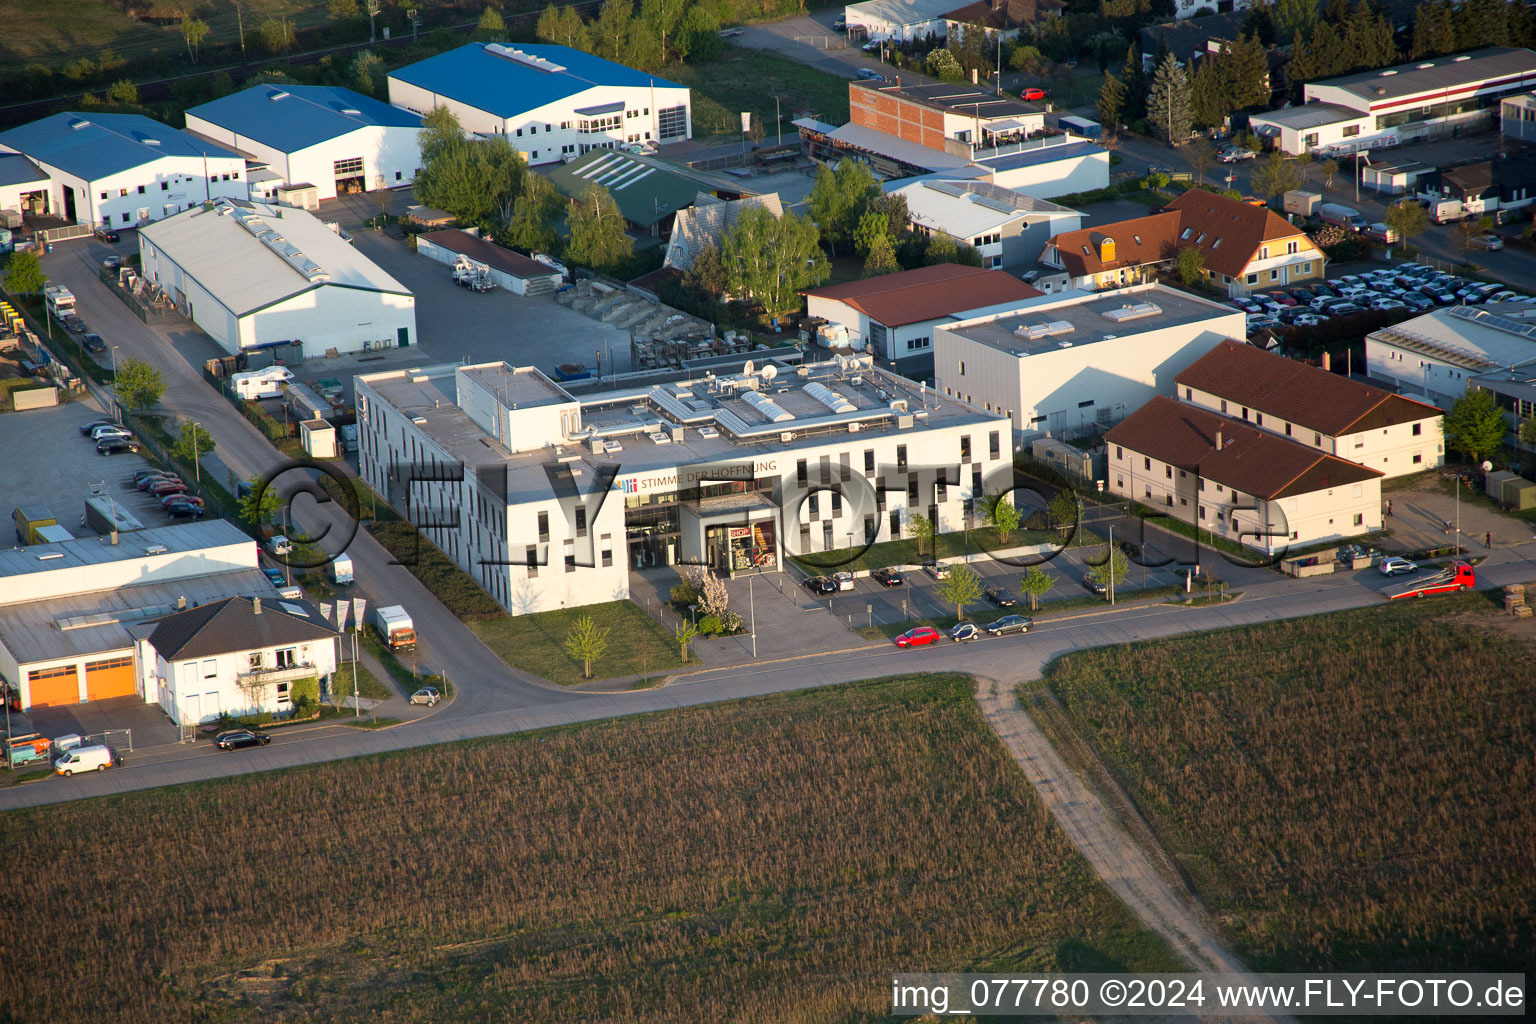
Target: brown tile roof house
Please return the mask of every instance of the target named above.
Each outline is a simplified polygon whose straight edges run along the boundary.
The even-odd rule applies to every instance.
[[[1235,277],[1242,275],[1247,265],[1255,259],[1262,242],[1294,237],[1304,232],[1266,207],[1259,207],[1203,190],[1191,189],[1170,203],[1166,209],[1179,212],[1182,221],[1176,245],[1194,244],[1201,250],[1207,270]]]
[[[1007,273],[953,264],[939,264],[913,270],[808,290],[801,294],[843,302],[888,328],[934,320],[972,310],[1037,297],[1041,292]]]
[[[1065,0],[977,0],[972,3],[948,12],[944,17],[948,21],[970,25],[979,25],[988,29],[1012,30],[1032,24],[1043,16],[1058,15],[1066,6]]]
[[[338,632],[324,621],[313,607],[302,601],[233,597],[174,614],[159,621],[147,639],[167,661],[201,658],[291,644],[328,640]]]
[[[1268,432],[1244,422],[1158,395],[1105,434],[1107,442],[1199,475],[1256,498],[1272,500],[1382,477],[1381,473]]]
[[[1324,434],[1336,437],[1441,416],[1439,408],[1235,341],[1223,341],[1176,376],[1177,388],[1189,387]]]
[[[1059,234],[1047,242],[1047,250],[1056,249],[1058,263],[1073,277],[1083,277],[1124,268],[1131,268],[1172,260],[1180,223],[1180,214],[1166,212],[1095,227]]]

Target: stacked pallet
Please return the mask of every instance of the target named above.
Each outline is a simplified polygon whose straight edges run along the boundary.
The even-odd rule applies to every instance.
[[[1524,584],[1515,584],[1504,587],[1504,606],[1506,611],[1518,618],[1531,618],[1536,612],[1526,603],[1525,588]]]

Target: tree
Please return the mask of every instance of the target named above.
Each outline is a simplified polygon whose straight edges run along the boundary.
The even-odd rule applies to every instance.
[[[365,95],[375,95],[376,85],[383,80],[384,62],[382,58],[370,51],[363,51],[356,56],[352,63],[353,82],[355,90]]]
[[[158,403],[167,388],[160,370],[137,358],[128,358],[121,363],[116,374],[115,387],[119,400],[128,408],[136,411],[146,409]]]
[[[1031,567],[1028,571],[1020,580],[1020,588],[1030,599],[1032,612],[1038,610],[1039,598],[1052,589],[1054,582],[1051,576],[1039,564]]]
[[[964,607],[979,600],[984,590],[984,585],[980,576],[967,565],[951,565],[945,577],[935,588],[935,594],[940,600],[956,605],[956,619],[963,618]]]
[[[1294,189],[1299,188],[1302,182],[1301,175],[1294,161],[1286,159],[1283,154],[1277,152],[1271,154],[1263,164],[1253,173],[1251,181],[1255,194],[1275,199]]]
[[[624,55],[624,41],[629,30],[634,11],[632,0],[604,0],[598,16],[589,26],[593,53],[603,58],[622,63]]]
[[[1197,246],[1188,245],[1180,247],[1175,251],[1174,268],[1181,282],[1187,287],[1191,287],[1199,283],[1204,276],[1205,264],[1203,253]]]
[[[1152,135],[1171,146],[1187,139],[1191,131],[1191,116],[1189,106],[1189,85],[1184,71],[1170,54],[1156,70],[1147,99],[1147,116]]]
[[[799,307],[799,293],[826,280],[830,273],[830,266],[819,244],[816,225],[805,218],[787,211],[778,219],[760,205],[742,209],[735,223],[722,239],[721,255],[729,291],[734,294],[752,296],[771,313]]]
[[[1215,162],[1215,149],[1207,138],[1202,137],[1194,140],[1185,147],[1185,156],[1196,174],[1198,183],[1203,184],[1205,171]]]
[[[877,242],[889,244],[888,221],[882,214],[867,210],[860,217],[853,233],[855,252],[866,256]]]
[[[894,244],[900,241],[907,233],[910,227],[910,215],[906,197],[898,193],[878,193],[867,200],[866,211],[885,218],[885,232]]]
[[[1388,227],[1399,235],[1405,244],[1412,238],[1424,232],[1429,226],[1429,217],[1424,207],[1417,202],[1405,201],[1389,206],[1383,218]]]
[[[712,243],[706,243],[695,255],[690,266],[684,273],[683,282],[686,286],[716,297],[726,295],[729,285],[728,276],[720,250]]]
[[[201,43],[210,32],[208,25],[201,19],[184,15],[180,25],[181,32],[188,50],[190,60],[196,64]]]
[[[1133,41],[1128,47],[1121,75],[1126,91],[1124,117],[1125,123],[1131,123],[1143,116],[1146,111],[1146,102],[1147,82],[1139,46]]]
[[[881,232],[876,238],[867,253],[864,266],[864,273],[866,277],[878,276],[897,272],[902,269],[897,259],[895,247],[889,236]]]
[[[5,285],[7,292],[13,295],[25,295],[41,293],[48,279],[42,270],[40,260],[36,253],[28,251],[15,251],[10,254],[5,266]]]
[[[906,531],[916,541],[918,558],[922,557],[925,543],[934,537],[935,525],[928,515],[909,508],[906,513]]]
[[[925,66],[928,74],[943,81],[954,82],[959,81],[965,77],[963,68],[952,52],[945,48],[937,48],[930,51],[925,62]]]
[[[923,252],[923,259],[924,265],[932,265],[957,262],[958,246],[954,239],[941,232],[934,232],[929,238]]]
[[[1334,177],[1339,169],[1337,161],[1330,158],[1325,160],[1319,165],[1319,169],[1323,175],[1325,188],[1331,188],[1333,183]]]
[[[513,215],[517,196],[522,192],[527,176],[526,165],[522,156],[503,135],[482,141],[466,138],[455,116],[445,108],[436,108],[423,118],[424,128],[419,137],[422,160],[413,188],[419,201],[454,214],[461,221],[484,227],[499,227],[508,223]]]
[[[1098,97],[1096,107],[1099,120],[1104,132],[1110,136],[1118,132],[1125,111],[1126,101],[1126,86],[1111,72],[1106,72]]]
[[[687,6],[686,0],[642,0],[639,21],[649,26],[658,35],[660,63],[665,63],[669,52],[669,36],[672,41],[670,45],[675,50],[677,46],[677,38]]]
[[[481,41],[488,42],[504,42],[506,38],[506,25],[500,14],[495,7],[488,5],[482,13],[477,25],[476,38]]]
[[[1529,447],[1536,447],[1536,418],[1529,418],[1521,421],[1518,432],[1518,440],[1523,444]]]
[[[357,0],[328,0],[327,9],[329,18],[334,22],[344,22],[359,18],[361,13]]]
[[[275,55],[286,51],[290,44],[290,37],[289,30],[286,20],[279,20],[275,18],[268,18],[259,26],[258,35],[264,48],[270,53]]]
[[[536,174],[527,174],[523,189],[516,199],[507,232],[510,243],[532,251],[549,251],[554,249],[558,241],[557,223],[565,205],[564,199],[546,177]]]
[[[984,522],[995,530],[1001,543],[1006,544],[1021,522],[1021,516],[1016,505],[1007,492],[1001,492],[995,495],[984,497]]]
[[[1493,217],[1485,216],[1474,219],[1469,218],[1461,221],[1457,225],[1460,247],[1466,251],[1470,251],[1473,247],[1474,240],[1481,237],[1491,231],[1495,225]]]
[[[1275,0],[1271,14],[1278,39],[1292,38],[1298,34],[1304,37],[1309,36],[1318,19],[1318,6],[1314,0]]]
[[[822,236],[835,253],[838,242],[849,239],[869,201],[880,194],[880,188],[869,168],[864,164],[852,159],[843,159],[835,173],[823,165],[819,168],[808,201],[808,209],[811,217],[820,230]]]
[[[690,622],[685,620],[674,629],[675,635],[680,644],[680,658],[685,665],[688,661],[688,645],[698,636],[699,630]]]
[[[211,434],[197,422],[188,420],[182,423],[178,434],[171,446],[172,455],[194,465],[200,458],[214,452],[216,444]]]
[[[1092,581],[1100,583],[1107,587],[1118,587],[1123,584],[1129,573],[1129,559],[1120,549],[1111,549],[1104,563],[1091,567],[1086,575]]]
[[[574,6],[555,7],[552,3],[541,15],[537,22],[535,32],[538,39],[544,42],[568,46],[574,49],[586,51],[590,50],[589,30]]]
[[[576,262],[595,268],[611,267],[630,257],[633,251],[633,243],[627,233],[624,221],[616,201],[606,188],[594,183],[587,186],[579,197],[571,201],[566,218],[569,234],[565,253]]]
[[[1415,7],[1410,55],[1414,60],[1451,53],[1456,49],[1456,29],[1454,8],[1445,0],[1428,0]]]
[[[245,493],[238,498],[238,517],[254,530],[273,521],[281,506],[282,502],[280,491],[277,486],[267,484],[259,474],[250,478],[245,489]]]
[[[568,632],[563,645],[567,654],[584,665],[583,678],[592,679],[592,663],[602,658],[607,652],[610,629],[597,626],[590,615],[581,615],[573,623]]]
[[[1058,491],[1049,501],[1046,510],[1049,522],[1065,538],[1075,527],[1079,520],[1079,506],[1076,494],[1070,490],[1063,489]]]
[[[1037,77],[1043,75],[1049,63],[1036,46],[1025,44],[1014,47],[1009,59],[1009,67],[1014,70]]]
[[[1476,462],[1497,450],[1503,442],[1507,428],[1502,410],[1498,406],[1492,392],[1481,388],[1468,391],[1454,402],[1444,416],[1443,425],[1447,447],[1466,456],[1469,461]]]
[[[430,111],[422,118],[422,129],[418,136],[418,146],[424,166],[441,157],[456,145],[465,141],[465,135],[460,122],[452,110],[444,106],[437,106]]]

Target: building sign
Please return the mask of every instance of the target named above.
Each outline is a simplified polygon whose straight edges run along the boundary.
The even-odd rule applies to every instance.
[[[624,494],[634,494],[647,491],[690,486],[707,480],[741,480],[751,482],[761,475],[776,473],[776,459],[766,459],[751,463],[703,465],[687,467],[657,476],[644,478],[630,477],[618,479],[616,483]]]

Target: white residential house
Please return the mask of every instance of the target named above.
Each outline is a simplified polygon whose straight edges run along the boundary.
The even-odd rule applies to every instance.
[[[0,133],[0,152],[21,153],[47,175],[46,209],[39,211],[82,224],[120,228],[146,224],[183,211],[197,204],[223,197],[242,199],[247,198],[246,159],[236,152],[144,116],[87,112],[64,112]]]
[[[677,141],[692,138],[690,90],[685,86],[565,46],[470,43],[389,73],[389,102],[421,116],[440,106],[453,111],[465,131],[485,135],[502,135],[534,165],[557,163],[595,149]]]
[[[138,640],[136,652],[144,699],[158,703],[179,726],[190,727],[216,721],[221,714],[240,716],[266,712],[281,716],[295,710],[295,699],[313,679],[317,696],[320,680],[328,680],[337,667],[336,631],[311,604],[299,600],[234,597],[176,613],[160,620]]]
[[[923,235],[944,234],[959,244],[976,247],[985,270],[1031,263],[1051,236],[1076,230],[1082,221],[1080,212],[1009,189],[981,181],[922,179],[891,190],[892,194],[904,196],[914,230]]]

